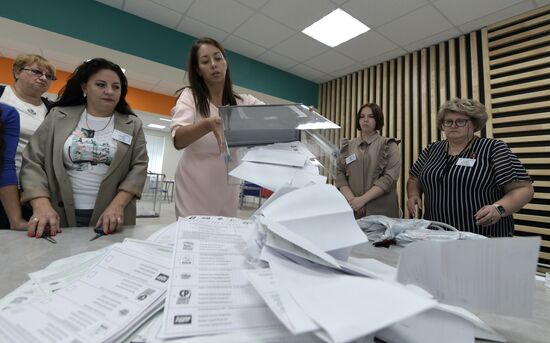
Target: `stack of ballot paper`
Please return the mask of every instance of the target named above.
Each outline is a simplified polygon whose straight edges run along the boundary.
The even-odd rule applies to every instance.
[[[234,334],[246,341],[247,334],[256,330],[272,335],[288,333],[305,341],[345,342],[377,336],[391,342],[473,342],[477,338],[502,342],[506,340],[467,310],[457,306],[457,295],[463,296],[461,305],[469,309],[482,309],[490,312],[523,315],[529,312],[532,299],[533,268],[536,264],[537,239],[482,240],[464,243],[473,245],[463,246],[461,242],[425,242],[417,248],[414,243],[402,250],[405,261],[397,269],[375,260],[357,259],[338,252],[366,241],[343,197],[331,185],[310,185],[302,188],[282,187],[247,221],[218,217],[187,217],[153,239],[172,236],[174,249],[171,275],[162,323],[157,325],[161,337],[167,338],[207,336],[222,341]],[[514,255],[515,247],[524,253],[516,267],[527,271],[518,276],[513,270],[490,273],[487,268],[500,265],[499,259],[508,263]],[[495,293],[483,301],[476,298],[475,286],[488,285],[487,291]],[[521,294],[521,299],[509,302],[507,306],[499,304],[509,292]],[[469,260],[481,261],[460,268],[449,261],[459,264],[466,250]],[[494,292],[496,283],[513,282],[500,292]],[[456,274],[447,273],[442,270],[445,265],[452,266]]]
[[[172,249],[150,242],[130,240],[122,244],[116,244],[100,251],[82,254],[53,264],[44,271],[31,274],[31,282],[42,290],[42,294],[23,304],[9,303],[0,313],[0,342],[119,342],[133,333],[149,318],[162,308],[169,276],[169,264]]]
[[[254,147],[247,150],[240,163],[237,167],[230,171],[228,175],[244,180],[248,181],[270,190],[274,191],[284,185],[289,184],[293,186],[300,187],[313,183],[316,184],[322,184],[326,183],[326,177],[319,174],[319,169],[316,163],[312,162],[313,156],[301,142],[293,142],[289,143],[278,143],[270,145]]]
[[[29,274],[30,280],[0,300],[0,342],[215,342],[347,342],[351,341],[372,342],[375,336],[389,342],[474,342],[475,338],[501,342],[506,341],[470,311],[481,311],[514,316],[528,316],[532,312],[534,275],[540,239],[535,237],[510,238],[444,242],[415,242],[401,250],[401,259],[397,269],[372,259],[361,259],[348,255],[352,247],[367,242],[343,196],[331,185],[312,184],[302,187],[285,186],[278,189],[249,220],[211,216],[190,216],[157,231],[145,241],[129,239],[106,248],[77,255],[53,262],[46,269]]]

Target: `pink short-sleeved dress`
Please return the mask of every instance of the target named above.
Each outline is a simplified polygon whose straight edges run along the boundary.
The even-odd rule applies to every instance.
[[[191,215],[215,215],[232,217],[236,216],[237,210],[239,186],[233,183],[228,183],[226,166],[220,154],[217,142],[214,134],[210,132],[185,148],[177,168],[175,176],[175,208],[177,217],[185,217]],[[204,119],[196,109],[192,92],[190,88],[185,88],[172,111],[171,133],[173,138],[178,127],[189,125]],[[237,105],[249,105],[262,104],[262,102],[250,95],[240,95],[243,100],[237,99]],[[219,116],[218,108],[210,103],[210,115],[215,117]]]

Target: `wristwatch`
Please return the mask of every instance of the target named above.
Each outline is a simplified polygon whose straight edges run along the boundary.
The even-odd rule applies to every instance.
[[[499,213],[501,217],[505,215],[506,211],[506,209],[501,205],[496,203],[492,205],[497,209],[497,210]]]

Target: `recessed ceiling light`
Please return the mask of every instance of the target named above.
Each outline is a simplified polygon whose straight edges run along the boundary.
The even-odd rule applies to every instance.
[[[159,118],[159,120],[169,122],[171,122],[171,119],[161,118]]]
[[[337,9],[332,12],[303,30],[302,32],[307,35],[330,47],[335,47],[371,29],[370,28],[341,9]]]
[[[153,124],[149,124],[146,126],[153,128],[159,129],[163,129],[167,127],[163,125]]]

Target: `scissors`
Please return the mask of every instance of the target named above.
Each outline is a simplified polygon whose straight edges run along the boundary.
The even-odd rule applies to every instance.
[[[50,227],[48,224],[44,229],[44,230],[41,237],[42,238],[54,244],[58,243],[57,242],[53,237],[52,238],[50,232]]]
[[[92,241],[104,235],[103,227],[101,226],[99,226],[94,228],[94,231],[96,235],[92,238],[89,240]]]

